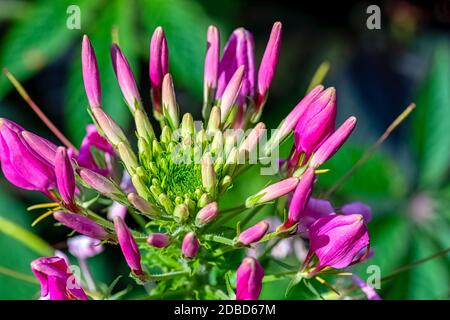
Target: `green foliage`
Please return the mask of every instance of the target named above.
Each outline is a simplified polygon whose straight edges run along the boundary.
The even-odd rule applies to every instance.
[[[431,64],[431,68],[427,77],[424,82],[417,98],[417,110],[414,119],[414,127],[415,142],[414,146],[418,163],[419,180],[422,187],[437,187],[443,182],[447,176],[450,160],[450,140],[448,137],[448,129],[450,126],[450,47],[448,43],[443,42],[437,44],[434,49]]]
[[[49,247],[45,242],[31,233],[30,220],[31,217],[26,215],[26,209],[22,204],[15,201],[5,192],[0,192],[0,202],[2,205],[2,209],[0,213],[0,248],[2,248],[0,266],[0,299],[22,299],[26,298],[30,299],[36,297],[39,287],[30,269],[30,262],[35,259],[44,254],[51,254]],[[17,231],[21,232],[21,243],[16,239]],[[27,238],[22,238],[25,234]]]
[[[390,198],[395,198],[399,199],[405,195],[407,191],[407,185],[401,170],[396,163],[387,155],[381,151],[375,154],[358,170],[348,179],[338,193],[340,195],[345,195],[345,198],[365,200],[386,200]],[[344,145],[333,158],[324,164],[323,168],[330,169],[330,172],[320,175],[317,186],[322,190],[326,191],[337,182],[337,180],[345,174],[361,157],[366,149],[361,147]]]

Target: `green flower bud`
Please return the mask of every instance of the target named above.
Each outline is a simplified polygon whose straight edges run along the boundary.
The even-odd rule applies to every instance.
[[[181,223],[187,221],[187,220],[189,217],[189,210],[188,205],[187,205],[183,203],[178,205],[177,205],[174,210],[173,214],[176,221]]]

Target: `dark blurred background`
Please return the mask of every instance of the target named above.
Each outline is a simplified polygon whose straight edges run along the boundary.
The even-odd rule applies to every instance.
[[[349,143],[329,164],[331,172],[320,178],[318,194],[323,194],[350,168],[402,110],[411,102],[416,102],[418,107],[411,117],[392,134],[382,147],[332,198],[337,207],[355,199],[366,202],[373,207],[374,219],[370,226],[376,256],[368,264],[377,264],[386,275],[403,265],[450,247],[449,227],[450,183],[449,177],[450,145],[450,0],[418,1],[322,2],[252,1],[200,0],[70,1],[66,0],[14,1],[0,0],[0,65],[9,69],[24,85],[34,100],[77,146],[83,137],[85,125],[90,122],[81,76],[80,47],[83,34],[89,34],[99,61],[105,108],[123,127],[130,127],[130,116],[121,96],[110,61],[109,50],[112,29],[118,32],[120,44],[137,77],[145,104],[149,107],[148,51],[150,38],[155,27],[163,25],[168,40],[170,69],[173,74],[180,108],[200,117],[206,30],[210,23],[220,27],[222,48],[233,29],[242,26],[254,33],[257,64],[261,59],[273,21],[283,22],[283,38],[279,64],[263,117],[269,128],[275,128],[279,122],[304,95],[315,71],[322,62],[329,62],[330,69],[323,84],[336,87],[338,95],[338,124],[350,115],[358,117],[358,126]],[[390,280],[381,292],[384,298],[422,298],[449,299],[449,255],[421,265]],[[31,228],[30,223],[38,213],[25,211],[27,205],[46,201],[42,196],[16,189],[1,177],[0,216],[40,236],[48,243],[62,247],[67,230],[54,227],[50,218]],[[0,298],[31,298],[36,291],[36,285],[7,275],[11,268],[30,276],[28,263],[38,253],[25,243],[17,242],[0,223]],[[20,123],[26,128],[56,142],[55,138],[31,111],[3,74],[0,78],[0,116]],[[94,274],[102,281],[111,282],[120,267],[111,263],[111,253],[104,253],[92,262],[95,266]],[[381,29],[367,29],[368,5],[378,4],[381,14]],[[80,11],[80,29],[68,29],[66,23],[72,12],[67,12],[70,5],[77,5]],[[257,190],[264,182],[251,184],[247,190],[235,190],[235,196],[245,199],[251,189]],[[263,297],[282,298],[284,291],[264,287]],[[275,283],[277,289],[285,284]]]

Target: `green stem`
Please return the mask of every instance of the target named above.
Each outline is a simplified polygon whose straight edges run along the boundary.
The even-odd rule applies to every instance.
[[[349,171],[345,174],[325,193],[324,198],[329,198],[332,194],[340,189],[345,183],[361,166],[365,164],[381,145],[389,136],[403,121],[407,119],[416,106],[413,102],[388,126],[388,127],[385,131],[370,148],[366,150],[366,151],[356,163],[351,167]]]
[[[183,270],[181,271],[175,271],[162,274],[147,274],[145,277],[146,280],[150,280],[157,281],[170,279],[183,275],[187,275],[191,272],[188,270]]]
[[[34,277],[30,276],[26,274],[21,273],[2,266],[0,266],[0,274],[4,274],[5,275],[16,279],[34,284],[39,284],[39,281]]]
[[[204,239],[211,241],[212,241],[230,246],[234,247],[235,245],[235,244],[234,240],[224,237],[216,235],[208,234],[206,235],[204,235]]]

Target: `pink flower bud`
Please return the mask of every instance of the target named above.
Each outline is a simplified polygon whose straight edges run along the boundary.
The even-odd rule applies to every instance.
[[[103,133],[111,144],[115,147],[121,142],[128,142],[128,141],[124,133],[118,124],[105,112],[100,107],[96,107],[91,109],[93,115],[95,120]]]
[[[303,265],[307,267],[314,254],[318,257],[318,262],[310,272],[309,276],[316,274],[325,267],[329,267],[337,269],[345,268],[353,264],[364,260],[369,252],[370,242],[367,228],[364,223],[363,216],[358,214],[348,215],[336,215],[332,214],[319,219],[312,224],[309,231],[310,243],[310,249]]]
[[[260,66],[258,73],[258,88],[256,104],[256,112],[259,113],[267,97],[268,91],[272,81],[274,77],[275,71],[278,61],[279,54],[281,43],[282,26],[281,22],[275,22],[272,28],[271,34],[264,53]]]
[[[228,83],[225,89],[221,98],[220,106],[221,114],[221,119],[222,123],[225,123],[232,108],[235,103],[241,88],[242,84],[245,67],[241,65],[236,71]]]
[[[218,29],[214,26],[209,26],[207,34],[207,44],[205,61],[204,72],[204,97],[205,101],[213,99],[217,89],[218,73],[220,53],[220,35]]]
[[[21,135],[21,127],[10,121],[5,119],[0,119],[0,156],[3,174],[9,182],[20,188],[28,190],[38,190],[48,195],[48,190],[53,189],[56,184],[56,180],[53,167],[50,163],[34,152]]]
[[[211,202],[201,209],[197,214],[196,219],[195,221],[198,226],[203,226],[209,223],[214,220],[217,216],[219,212],[219,210],[217,202]]]
[[[51,142],[35,134],[27,131],[22,131],[21,134],[23,138],[28,145],[35,153],[41,157],[51,165],[54,165],[55,158],[57,146]]]
[[[57,187],[60,195],[65,204],[70,207],[74,207],[75,179],[74,172],[72,166],[71,161],[68,156],[66,148],[60,146],[57,150],[55,158],[55,172]]]
[[[264,270],[257,260],[251,257],[246,257],[242,262],[237,271],[236,276],[236,300],[258,300],[262,287],[262,280],[264,276]]]
[[[288,178],[268,186],[260,191],[256,194],[247,198],[246,201],[246,207],[249,208],[263,203],[268,202],[285,195],[289,193],[294,190],[299,182],[299,179],[295,177]]]
[[[64,259],[59,257],[53,256],[55,257],[41,257],[31,262],[31,270],[39,281],[41,286],[41,298],[48,298],[51,300],[88,300],[88,298],[78,282],[70,271],[69,267]]]
[[[149,235],[147,239],[147,243],[152,246],[158,248],[163,248],[168,246],[170,242],[170,238],[167,234],[161,233],[153,233]]]
[[[106,230],[91,219],[84,216],[80,214],[58,211],[53,214],[53,217],[58,221],[65,226],[78,232],[79,233],[95,239],[103,240],[108,238],[108,234]]]
[[[295,147],[298,153],[305,153],[308,158],[334,130],[336,117],[336,90],[331,87],[322,92],[308,107],[299,120],[295,129]]]
[[[139,250],[135,240],[132,235],[130,231],[124,221],[121,217],[118,216],[114,218],[114,226],[117,236],[117,238],[123,254],[128,265],[131,269],[136,275],[142,275],[143,273],[141,265],[141,258]]]
[[[264,220],[260,222],[240,233],[238,237],[238,242],[243,245],[249,245],[255,242],[257,242],[267,233],[269,226],[270,225]]]
[[[269,142],[268,147],[272,148],[280,144],[283,140],[286,137],[290,134],[295,127],[300,118],[303,114],[309,105],[320,93],[324,88],[320,85],[314,88],[301,100],[281,123],[277,129],[277,131],[271,138]],[[266,150],[266,154],[269,154],[271,149],[270,150]]]
[[[130,66],[128,62],[118,46],[114,43],[111,49],[111,55],[113,67],[117,77],[117,79],[123,95],[132,113],[138,108],[142,106],[141,98],[138,89]]]
[[[168,50],[167,43],[162,26],[155,29],[152,37],[150,45],[150,55],[149,72],[151,88],[152,99],[153,107],[156,113],[162,113],[161,96],[161,92],[162,84],[164,76],[168,73]]]
[[[335,154],[336,152],[346,140],[349,136],[353,130],[356,124],[356,117],[350,117],[330,136],[329,136],[317,150],[314,154],[311,160],[310,165],[311,167],[316,168],[320,166]]]
[[[102,95],[100,83],[99,72],[96,58],[94,50],[91,44],[87,35],[84,35],[82,45],[82,67],[83,79],[86,93],[89,103],[90,107],[100,107],[101,105]]]
[[[107,178],[91,170],[83,168],[79,171],[80,176],[85,183],[100,193],[107,195],[111,195],[115,193],[119,194],[121,192],[113,182]]]
[[[194,258],[197,254],[199,249],[199,242],[197,237],[195,233],[193,232],[188,232],[184,237],[182,243],[182,253],[184,257],[190,259]]]
[[[296,223],[300,221],[303,212],[309,200],[310,196],[312,192],[314,182],[316,176],[312,168],[308,168],[303,174],[296,188],[289,207],[288,220],[285,222],[284,226],[288,228]]]

